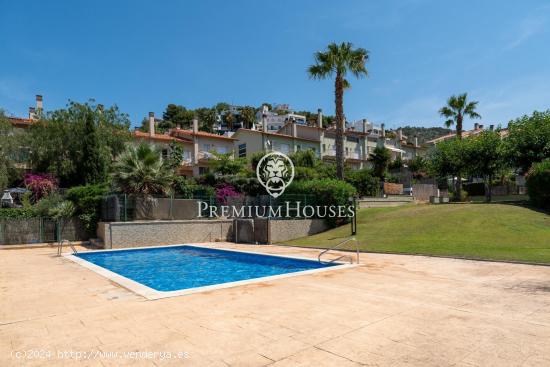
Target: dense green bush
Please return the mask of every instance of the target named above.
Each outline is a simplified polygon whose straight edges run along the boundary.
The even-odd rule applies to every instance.
[[[103,199],[110,189],[104,184],[96,184],[94,185],[77,186],[67,190],[67,199],[74,203],[76,212],[76,214],[82,221],[86,229],[90,233],[95,232],[98,220],[100,219],[101,207]]]
[[[306,180],[319,179],[320,177],[318,170],[314,168],[310,167],[296,167],[295,170],[295,174],[294,179],[299,181],[304,180]]]
[[[380,186],[380,182],[379,178],[374,176],[372,170],[365,168],[360,170],[347,172],[345,177],[346,181],[354,186],[359,196],[377,196],[379,191]]]
[[[530,199],[535,205],[546,209],[550,209],[550,159],[547,159],[539,163],[534,163],[528,173],[526,183]]]
[[[204,185],[199,183],[193,178],[188,178],[181,176],[177,176],[174,181],[174,190],[176,197],[181,198],[191,199],[195,197],[215,196],[215,191],[213,187],[218,182],[214,176],[211,176],[213,181],[211,185]]]
[[[33,208],[0,208],[0,219],[24,219],[31,218],[39,216],[38,212]]]
[[[348,206],[350,205],[349,198],[355,196],[357,192],[354,186],[344,181],[333,179],[316,179],[318,180],[299,181],[295,181],[286,189],[285,194],[296,195],[306,195],[308,198],[308,205],[321,205]],[[346,222],[346,219],[338,218],[328,218],[327,216],[326,220],[329,225],[334,226]]]
[[[485,194],[485,183],[483,182],[477,182],[475,183],[467,183],[462,185],[463,189],[473,196],[484,196]]]

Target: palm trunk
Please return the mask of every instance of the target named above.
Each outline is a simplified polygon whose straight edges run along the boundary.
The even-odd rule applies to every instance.
[[[337,178],[343,180],[344,178],[344,141],[344,124],[343,101],[343,79],[341,74],[337,73],[335,81],[335,102],[336,138],[336,168]]]
[[[462,184],[462,180],[461,173],[457,173],[457,179],[455,191],[456,195],[455,201],[461,201]],[[462,125],[463,119],[461,114],[459,113],[457,117],[456,125],[457,131],[456,130],[457,137],[458,139],[462,139],[462,131],[463,127]]]

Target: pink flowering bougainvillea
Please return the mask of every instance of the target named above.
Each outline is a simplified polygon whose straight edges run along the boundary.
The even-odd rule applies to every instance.
[[[57,181],[55,177],[49,174],[27,173],[24,178],[24,184],[33,194],[34,199],[36,202],[53,191],[57,188]]]
[[[216,188],[216,198],[217,202],[223,205],[227,205],[227,199],[233,197],[239,197],[243,195],[237,191],[236,190],[232,185],[226,184],[222,184],[217,187]]]

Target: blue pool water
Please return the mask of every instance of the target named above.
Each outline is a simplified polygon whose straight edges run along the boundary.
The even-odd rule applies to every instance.
[[[312,261],[274,256],[270,256],[182,245],[181,246],[84,253],[77,254],[78,257],[154,289],[158,291],[173,291],[270,276],[322,268],[333,265]]]

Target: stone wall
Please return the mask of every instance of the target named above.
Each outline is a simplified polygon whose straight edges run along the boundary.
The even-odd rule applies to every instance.
[[[184,220],[162,221],[104,222],[98,223],[97,235],[103,242],[106,248],[142,247],[201,242],[224,241],[234,241],[235,231],[234,220],[229,219],[225,220]],[[279,220],[255,219],[237,219],[238,243],[278,243],[322,232],[330,229],[323,219]]]
[[[231,241],[233,238],[233,220],[172,220],[170,221],[144,221],[122,222],[100,223],[98,226],[97,236],[103,240],[106,248],[116,248],[139,247],[166,245],[199,242],[224,241]]]
[[[329,227],[323,219],[304,219],[302,220],[270,220],[270,237],[271,243],[281,243],[290,240],[307,236],[325,231],[329,229]]]

